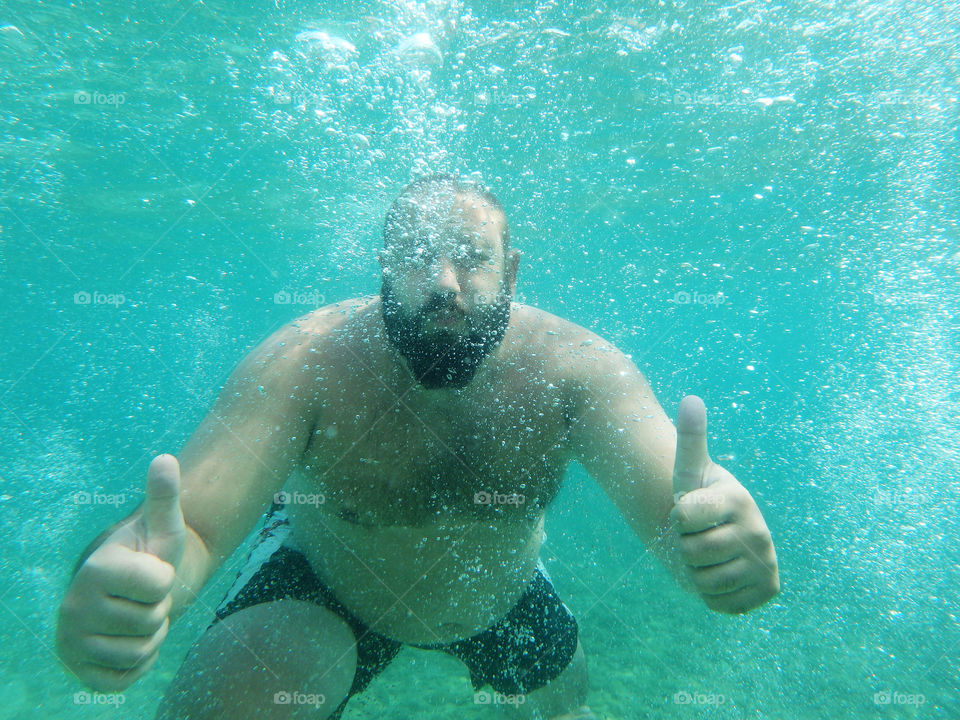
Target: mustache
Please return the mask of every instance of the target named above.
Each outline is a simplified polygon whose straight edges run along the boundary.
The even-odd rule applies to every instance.
[[[443,312],[447,312],[463,316],[466,314],[456,303],[452,297],[438,296],[433,296],[422,308],[421,313],[425,315]]]

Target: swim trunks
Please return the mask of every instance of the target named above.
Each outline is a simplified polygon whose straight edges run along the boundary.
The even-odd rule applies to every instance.
[[[477,690],[487,685],[506,695],[520,695],[542,687],[555,678],[569,665],[577,646],[578,630],[576,620],[554,590],[543,566],[539,565],[525,591],[510,612],[494,625],[474,636],[450,644],[412,645],[424,649],[441,650],[461,660],[468,668],[473,686]],[[210,626],[233,613],[256,604],[288,598],[313,602],[334,612],[348,624],[356,639],[357,665],[352,685],[346,697],[330,718],[339,719],[350,697],[363,691],[375,676],[383,672],[404,644],[376,632],[345,608],[315,573],[304,555],[289,543],[290,525],[281,505],[274,503],[247,561],[216,611]]]

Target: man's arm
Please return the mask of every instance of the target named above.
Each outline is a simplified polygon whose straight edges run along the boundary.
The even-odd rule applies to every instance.
[[[273,500],[309,443],[315,415],[315,360],[310,351],[317,338],[314,324],[291,323],[278,330],[250,353],[232,373],[213,406],[179,453],[182,483],[180,501],[189,536],[183,564],[178,575],[184,587],[174,594],[173,616],[179,614],[226,558],[230,556]],[[191,547],[191,529],[199,542],[194,544],[195,562],[192,572],[187,563]]]
[[[565,381],[569,390],[572,422],[570,439],[577,458],[607,494],[644,544],[668,567],[683,587],[698,592],[710,609],[739,614],[764,603],[780,590],[775,550],[765,522],[749,492],[728,471],[711,461],[707,452],[705,410],[702,402],[692,395],[681,403],[677,428],[670,422],[641,372],[622,352],[591,332],[578,328],[582,338],[572,331],[564,364]]]
[[[595,334],[573,325],[565,334],[571,349],[565,353],[563,372],[568,386],[571,423],[570,441],[575,457],[604,491],[645,546],[685,585],[689,584],[682,572],[682,564],[677,556],[675,539],[669,534],[669,516],[673,507],[672,470],[676,444],[676,430],[657,400],[648,382],[633,362],[615,347]]]
[[[317,335],[291,323],[271,335],[243,359],[228,379],[212,407],[178,454],[181,477],[180,503],[186,528],[185,550],[177,569],[177,582],[172,593],[171,620],[183,612],[211,576],[240,543],[280,489],[308,443],[313,424],[313,393],[309,347]],[[126,517],[103,531],[86,549],[73,570],[74,575],[93,552],[121,526],[138,521],[142,515],[142,504]]]

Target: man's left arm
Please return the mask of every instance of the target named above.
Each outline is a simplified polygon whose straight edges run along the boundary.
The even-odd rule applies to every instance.
[[[599,337],[587,332],[589,343],[572,343],[580,352],[565,363],[564,374],[570,393],[571,443],[577,459],[602,488],[643,543],[673,572],[682,585],[693,587],[711,610],[727,613],[743,613],[763,604],[780,591],[776,554],[768,528],[752,496],[729,471],[711,461],[707,450],[705,405],[697,396],[686,396],[681,402],[675,428],[657,401],[647,380],[627,356]]]

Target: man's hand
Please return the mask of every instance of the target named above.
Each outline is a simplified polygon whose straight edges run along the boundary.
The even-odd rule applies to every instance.
[[[694,585],[710,609],[726,613],[742,613],[763,604],[780,590],[776,554],[768,528],[751,495],[728,471],[711,461],[707,450],[705,405],[699,397],[690,395],[681,400],[677,420],[677,444],[673,473],[674,506],[671,512],[671,523],[679,535],[679,551]]]
[[[56,639],[58,654],[63,663],[81,682],[100,692],[122,691],[149,670],[158,657],[159,648],[167,636],[176,570],[184,554],[186,529],[179,502],[180,472],[176,457],[160,454],[149,465],[143,513],[114,532],[82,565],[73,580],[60,606]]]

